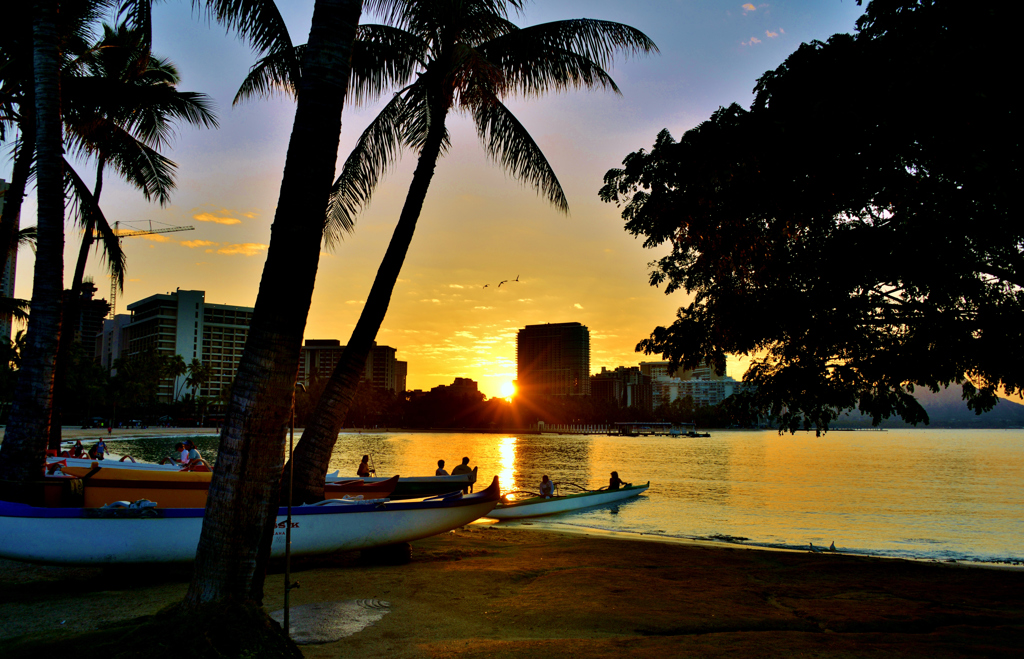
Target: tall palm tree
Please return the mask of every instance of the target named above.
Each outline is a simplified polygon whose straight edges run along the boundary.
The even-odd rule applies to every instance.
[[[310,500],[322,499],[323,484],[333,448],[377,332],[385,316],[437,162],[450,145],[445,121],[452,110],[471,116],[486,152],[514,176],[533,186],[559,210],[567,213],[568,205],[554,172],[532,137],[501,101],[511,95],[538,96],[546,92],[588,86],[620,91],[605,70],[616,53],[636,54],[656,52],[656,45],[640,31],[618,23],[588,19],[558,21],[520,29],[508,20],[509,7],[519,9],[521,3],[501,0],[412,0],[391,16],[394,26],[367,28],[363,38],[400,44],[422,67],[415,81],[394,96],[363,134],[334,186],[328,220],[349,222],[366,205],[377,182],[404,146],[419,152],[419,158],[399,220],[360,317],[294,454],[296,498]]]
[[[71,166],[66,163],[69,197],[77,201],[74,205],[75,215],[85,230],[63,316],[54,387],[53,418],[50,433],[50,448],[58,448],[61,438],[60,417],[63,386],[71,345],[80,315],[80,292],[89,253],[97,234],[102,237],[102,244],[111,275],[119,286],[123,283],[125,263],[119,240],[114,234],[99,207],[105,170],[108,165],[123,178],[143,193],[147,200],[155,200],[164,205],[169,202],[176,164],[156,151],[168,145],[177,121],[203,127],[217,127],[209,98],[204,94],[177,90],[181,80],[176,67],[168,60],[152,56],[144,43],[142,30],[129,28],[123,23],[115,28],[104,24],[102,37],[65,67],[64,76],[67,104],[63,117],[70,151],[96,159],[95,185],[91,192]]]
[[[324,212],[329,197],[340,138],[341,116],[349,81],[352,46],[362,9],[385,9],[399,0],[316,0],[309,37],[301,56],[296,85],[297,105],[268,252],[246,344],[231,391],[196,557],[195,570],[183,606],[195,610],[209,603],[229,601],[262,602],[264,575],[275,525],[285,447],[284,429],[291,409],[300,347],[315,281],[324,228]],[[281,52],[293,52],[293,44],[282,39],[277,45]],[[221,0],[225,6],[237,4],[230,0]]]

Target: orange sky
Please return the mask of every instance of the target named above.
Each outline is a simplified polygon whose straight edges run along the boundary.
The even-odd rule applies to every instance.
[[[488,396],[500,395],[501,385],[515,378],[515,332],[526,324],[578,321],[591,328],[592,371],[656,358],[636,354],[633,347],[657,325],[670,323],[686,294],[667,296],[647,284],[648,263],[660,256],[623,231],[618,209],[596,198],[605,172],[631,151],[650,147],[659,129],[668,127],[677,138],[721,106],[736,101],[748,107],[757,75],[775,67],[802,42],[849,30],[863,9],[852,2],[759,4],[654,0],[637,3],[571,0],[529,4],[519,26],[561,18],[590,17],[626,22],[648,34],[661,47],[661,56],[618,63],[610,71],[624,94],[580,92],[508,103],[551,161],[570,202],[570,216],[561,215],[485,158],[469,120],[451,116],[452,150],[439,164],[406,263],[377,342],[393,346],[409,365],[408,388],[429,388],[463,376],[475,379]],[[247,48],[191,17],[184,5],[156,5],[155,52],[176,61],[185,79],[181,89],[206,92],[215,98],[222,126],[218,131],[182,130],[168,155],[179,164],[178,188],[168,208],[146,204],[139,194],[107,178],[102,204],[110,221],[152,220],[173,225],[194,225],[195,231],[124,240],[129,270],[119,307],[146,296],[179,288],[207,290],[207,302],[253,305],[264,260],[293,113],[292,103],[284,98],[230,107],[231,97],[253,59]],[[415,161],[409,154],[381,186],[354,233],[335,251],[323,254],[305,337],[347,340],[392,232]],[[338,166],[378,107],[346,108]],[[297,43],[304,41],[313,2],[290,3],[286,17]],[[30,296],[32,257],[27,250],[20,255],[16,295]],[[65,269],[69,281],[80,235],[69,229]],[[95,257],[88,268],[105,298],[109,281]],[[34,224],[35,204],[30,197],[23,212],[22,225]],[[10,162],[2,162],[0,176],[10,179]],[[729,372],[741,378],[741,367]]]

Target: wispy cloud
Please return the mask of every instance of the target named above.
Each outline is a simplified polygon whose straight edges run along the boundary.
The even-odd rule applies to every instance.
[[[226,209],[212,212],[200,212],[196,213],[192,216],[194,220],[201,222],[207,222],[225,225],[231,225],[240,224],[242,221],[235,216],[239,215],[251,219],[255,214],[247,212],[237,212]]]
[[[366,300],[348,300],[344,303],[351,305],[361,305],[365,304]]]
[[[577,309],[583,309],[583,307],[581,304],[577,303],[576,302],[573,306]]]
[[[255,256],[267,250],[268,245],[259,243],[237,243],[235,244],[229,244],[216,250],[217,254],[234,255],[238,254],[246,256]]]
[[[163,235],[155,234],[150,234],[148,235],[143,235],[138,237],[144,238],[143,239],[158,243],[164,243],[173,242],[171,239]]]
[[[439,304],[440,300],[436,298],[432,298],[428,299],[421,299],[420,302],[424,302],[431,303]]]
[[[779,33],[780,32],[774,32],[770,30],[766,30],[766,34],[768,38],[773,38],[778,37]]]
[[[449,288],[462,289],[466,288],[465,287],[461,285],[455,284],[451,284],[450,283]]]
[[[744,10],[744,13],[756,11],[757,8],[751,3],[746,3],[742,5],[742,9]]]
[[[179,245],[180,244],[188,248],[207,247],[216,246],[220,244],[212,241],[204,240],[191,240],[189,241],[180,241]]]
[[[751,39],[747,42],[741,42],[741,45],[748,46],[758,44],[763,42],[759,39],[755,37],[751,37]]]

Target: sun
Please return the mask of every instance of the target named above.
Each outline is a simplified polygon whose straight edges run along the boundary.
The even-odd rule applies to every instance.
[[[501,396],[505,398],[510,398],[514,396],[516,391],[515,385],[510,382],[506,382],[501,385]]]

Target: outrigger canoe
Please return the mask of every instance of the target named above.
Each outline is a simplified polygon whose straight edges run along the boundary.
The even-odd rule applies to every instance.
[[[174,508],[205,507],[212,472],[164,471],[154,471],[102,466],[88,467],[67,467],[62,470],[64,474],[82,479],[83,498],[82,506],[88,508],[98,508],[116,501],[132,501],[147,499],[155,503],[157,508]],[[325,485],[324,495],[326,499],[356,498],[361,497],[366,500],[389,497],[400,477],[395,477],[371,484],[357,479],[337,482]]]
[[[474,466],[472,473],[452,476],[405,477],[400,478],[390,498],[398,499],[422,497],[443,494],[463,489],[475,483],[477,479],[477,468]],[[336,482],[348,478],[340,476],[340,472],[337,471],[326,476],[326,483]],[[370,477],[362,479],[367,483],[379,482],[387,479]]]
[[[129,508],[114,506],[99,508],[46,508],[0,501],[0,558],[48,564],[82,565],[185,562],[194,560],[205,510],[197,508],[156,509],[151,507]],[[318,504],[292,507],[291,555],[295,556],[332,553],[338,551],[370,548],[420,539],[458,528],[488,514],[496,504],[501,494],[497,476],[485,491],[467,495],[457,492],[445,496],[406,501],[373,500],[365,501],[327,500]],[[279,509],[271,551],[273,557],[283,557],[285,548],[286,508]]]
[[[616,490],[598,490],[548,498],[538,496],[526,499],[508,502],[502,501],[486,516],[501,520],[550,515],[619,501],[641,494],[649,488],[650,482],[642,485],[629,485]]]

